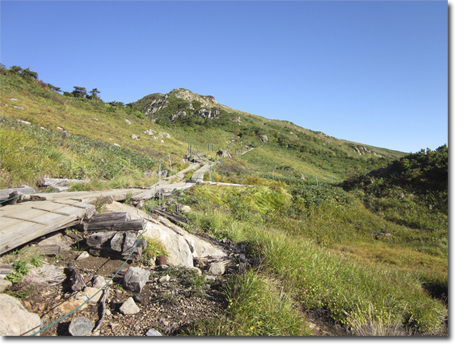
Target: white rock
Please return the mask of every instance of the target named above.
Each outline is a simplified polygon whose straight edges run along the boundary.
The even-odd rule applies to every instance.
[[[170,278],[170,276],[168,275],[166,275],[161,277],[160,276],[159,281],[160,283],[167,282],[169,282]]]
[[[184,213],[189,213],[191,211],[191,207],[186,205],[182,205],[180,208],[180,210],[186,212]]]
[[[76,259],[77,260],[82,260],[88,258],[89,258],[89,253],[86,251],[85,251],[79,255]]]
[[[162,336],[162,334],[154,329],[149,329],[151,330],[147,331],[146,336]]]
[[[198,237],[191,234],[179,227],[173,224],[176,228],[176,232],[160,223],[159,224],[149,221],[144,232],[144,238],[151,238],[160,242],[167,253],[167,264],[171,266],[181,266],[189,268],[194,268],[193,257],[204,257],[208,256],[215,257],[223,257],[227,255],[220,249],[212,245],[208,242]],[[137,219],[146,219],[148,214],[134,207],[117,202],[113,202],[105,207],[108,212],[120,212],[124,211],[129,213],[132,220]]]
[[[131,297],[127,299],[120,308],[120,312],[121,312],[125,315],[130,315],[138,313],[140,310],[134,301],[132,297]]]
[[[1,293],[0,296],[0,336],[19,336],[30,335],[39,330],[41,326],[41,321],[38,315],[28,312],[22,305],[20,301],[9,295]]]
[[[125,119],[126,123],[129,125],[133,124],[127,119]]]
[[[219,276],[223,275],[225,271],[225,265],[221,262],[215,262],[210,265],[209,271],[212,275]]]

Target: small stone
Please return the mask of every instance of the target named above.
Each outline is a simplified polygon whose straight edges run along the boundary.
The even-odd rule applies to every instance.
[[[187,213],[191,212],[191,207],[186,205],[182,205],[180,208],[180,210],[185,212],[186,213]]]
[[[94,327],[94,323],[88,319],[84,317],[78,317],[74,319],[73,319],[70,324],[68,329],[70,334],[74,336],[89,336],[91,333]]]
[[[146,336],[162,336],[162,334],[154,329],[149,329],[151,330],[147,331]]]
[[[208,275],[204,278],[208,281],[216,281],[216,277],[214,276]]]
[[[120,312],[124,314],[125,315],[130,315],[138,313],[140,311],[139,307],[135,304],[134,299],[131,297],[127,299],[120,308]]]
[[[123,287],[137,293],[140,293],[148,280],[150,275],[150,271],[146,270],[140,268],[130,267],[125,274],[123,280]]]
[[[139,295],[135,295],[133,298],[135,302],[139,303],[143,302],[142,301]]]
[[[63,303],[59,304],[57,307],[57,311],[63,314],[67,314],[78,307],[82,305],[79,310],[83,310],[87,308],[88,304],[83,304],[86,302],[82,300],[78,300],[72,299],[68,300]]]
[[[225,270],[225,265],[221,262],[215,262],[210,265],[209,272],[213,275],[220,276],[224,274]]]
[[[159,282],[161,283],[165,282],[169,282],[170,278],[170,276],[168,275],[164,275],[166,276],[161,276],[163,277],[159,278]]]
[[[78,260],[82,260],[88,258],[89,258],[89,253],[86,251],[82,253],[76,258],[77,262]]]
[[[104,277],[100,276],[95,276],[92,281],[92,287],[100,289],[101,288],[105,286],[106,282]]]
[[[91,303],[98,303],[99,300],[103,292],[104,291],[99,290],[99,288],[89,287],[88,286],[85,290],[80,292],[76,294],[75,299],[77,300],[81,300],[86,301],[90,298],[92,298],[88,301]]]
[[[107,309],[105,311],[106,316],[110,316],[111,315],[111,311]]]

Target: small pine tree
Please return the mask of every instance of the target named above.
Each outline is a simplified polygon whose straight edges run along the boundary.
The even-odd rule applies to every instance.
[[[32,71],[28,68],[22,70],[21,75],[26,78],[32,78],[36,80],[38,79],[38,73]]]

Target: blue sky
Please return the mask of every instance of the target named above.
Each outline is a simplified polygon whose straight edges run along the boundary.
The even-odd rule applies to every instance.
[[[220,104],[272,119],[289,120],[300,126],[336,137],[375,146],[408,152],[415,152],[427,147],[434,149],[448,142],[448,1],[352,1],[242,2],[206,1],[202,2],[118,1],[53,1],[45,2],[1,1],[1,42],[0,61],[8,67],[16,65],[38,72],[39,78],[66,91],[72,91],[74,86],[100,89],[103,101],[133,102],[146,95],[157,92],[166,93],[175,88],[183,87],[201,95],[213,95]]]

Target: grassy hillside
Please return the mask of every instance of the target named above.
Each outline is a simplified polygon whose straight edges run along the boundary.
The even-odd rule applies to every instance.
[[[179,200],[194,209],[189,214],[192,231],[201,232],[216,238],[246,243],[248,256],[258,258],[260,266],[225,281],[224,291],[230,300],[225,312],[217,319],[189,325],[183,333],[193,335],[309,335],[308,315],[316,310],[321,311],[352,334],[387,335],[441,335],[447,316],[448,279],[448,150],[446,146],[409,155],[404,153],[337,139],[322,133],[304,129],[286,121],[271,120],[239,111],[217,103],[213,96],[201,96],[184,89],[176,89],[167,94],[152,94],[126,106],[120,102],[104,103],[95,89],[88,93],[77,86],[73,92],[60,93],[58,88],[43,82],[29,70],[2,67],[0,77],[0,188],[13,187],[25,184],[33,186],[41,176],[91,179],[88,189],[125,187],[154,184],[156,176],[143,175],[148,171],[171,165],[174,172],[188,165],[181,161],[190,146],[218,162],[213,168],[214,181],[245,183],[254,187],[234,188],[197,186],[179,196]],[[216,151],[226,149],[232,139],[231,158],[217,158]]]
[[[161,94],[149,95],[129,105],[143,113],[157,124],[169,129],[174,133],[182,133],[181,137],[200,147],[201,151],[207,151],[210,145],[224,150],[231,140],[236,140],[228,151],[245,162],[244,167],[248,173],[258,175],[272,175],[273,171],[279,176],[296,175],[330,177],[341,180],[354,172],[365,172],[385,165],[390,161],[406,154],[405,153],[383,149],[334,138],[319,132],[304,129],[290,122],[273,120],[235,110],[217,103],[212,96],[203,96],[197,95],[186,89],[176,89],[165,95]],[[211,111],[211,117],[201,117],[204,110]],[[242,152],[254,147],[256,149],[240,157]],[[267,141],[262,141],[265,134]]]

